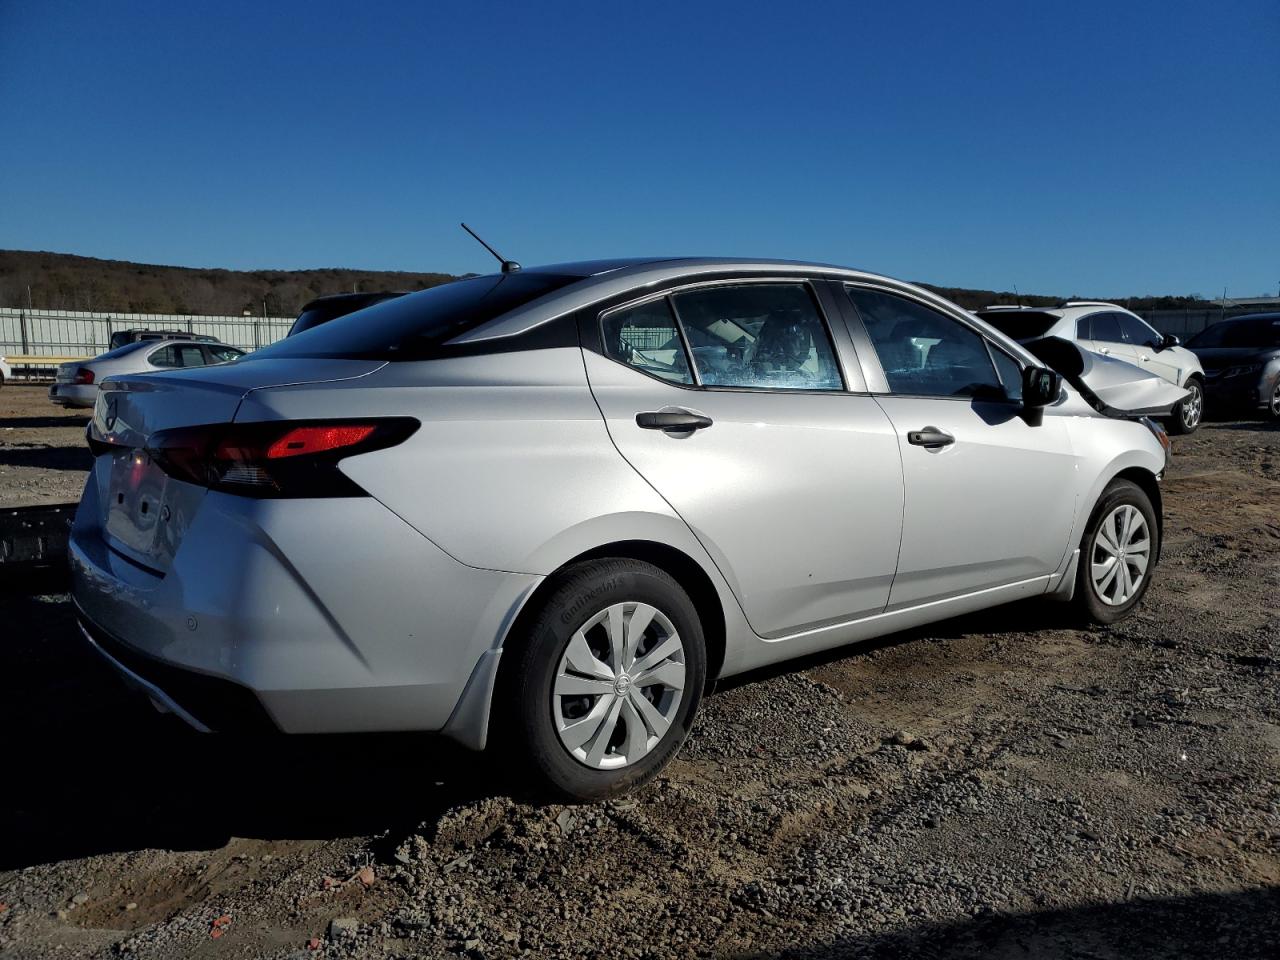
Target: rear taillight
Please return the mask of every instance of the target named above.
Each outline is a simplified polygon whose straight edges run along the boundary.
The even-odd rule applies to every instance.
[[[416,431],[419,422],[406,417],[343,421],[222,424],[177,428],[153,433],[147,444],[148,455],[168,474],[184,481],[213,489],[254,497],[323,497],[362,496],[366,493],[338,469],[338,462],[347,457],[397,445]]]
[[[95,381],[95,374],[93,370],[85,367],[79,367],[73,378],[72,383],[78,385],[92,385]]]

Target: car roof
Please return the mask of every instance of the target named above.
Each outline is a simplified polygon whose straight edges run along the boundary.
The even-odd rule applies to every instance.
[[[713,257],[670,257],[587,261],[525,268],[526,271],[576,277],[578,281],[460,334],[449,341],[453,344],[477,343],[521,334],[567,314],[610,298],[669,280],[696,282],[698,278],[738,273],[757,277],[780,276],[814,276],[837,280],[874,283],[891,291],[896,290],[937,306],[944,312],[977,319],[949,300],[920,286],[875,273],[819,262],[779,259]],[[988,326],[991,331],[1015,346],[1025,362],[1037,362],[1017,342]]]
[[[1212,326],[1235,323],[1241,321],[1280,320],[1280,312],[1263,313],[1242,315],[1215,322]]]

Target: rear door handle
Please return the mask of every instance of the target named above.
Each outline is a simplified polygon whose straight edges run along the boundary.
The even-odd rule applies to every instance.
[[[955,437],[932,426],[928,426],[921,430],[908,432],[907,439],[910,444],[930,448],[937,448],[947,446],[955,442]]]
[[[654,429],[669,433],[682,433],[710,427],[714,422],[708,417],[686,411],[656,411],[638,413],[635,418],[638,426],[644,429]]]

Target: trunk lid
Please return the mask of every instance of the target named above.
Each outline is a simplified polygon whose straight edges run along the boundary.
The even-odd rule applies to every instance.
[[[116,376],[103,382],[89,429],[89,437],[104,444],[89,482],[98,484],[99,522],[107,546],[153,575],[162,576],[167,571],[208,490],[172,477],[153,462],[146,449],[150,437],[158,431],[179,427],[232,422],[243,398],[253,391],[277,386],[345,380],[367,375],[383,365],[382,361],[313,359],[248,361],[183,371]]]
[[[1135,418],[1143,416],[1162,417],[1170,416],[1174,407],[1189,394],[1187,390],[1131,363],[1081,348],[1078,344],[1061,338],[1051,337],[1029,343],[1025,346],[1034,356],[1059,373],[1088,400],[1093,407],[1105,415],[1120,418]]]

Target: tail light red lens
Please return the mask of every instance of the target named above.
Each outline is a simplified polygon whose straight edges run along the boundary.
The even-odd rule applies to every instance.
[[[268,448],[266,455],[269,460],[320,453],[339,449],[357,444],[371,436],[376,428],[371,425],[355,425],[337,426],[330,425],[299,427],[291,430]]]
[[[393,446],[407,439],[418,428],[418,421],[408,418],[381,418],[376,420],[223,424],[179,428],[157,432],[150,438],[146,449],[156,463],[173,477],[213,489],[255,497],[326,497],[366,495],[364,491],[337,468],[343,458]]]
[[[77,385],[92,385],[95,381],[95,374],[93,370],[83,367],[77,369],[72,382]]]

